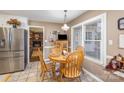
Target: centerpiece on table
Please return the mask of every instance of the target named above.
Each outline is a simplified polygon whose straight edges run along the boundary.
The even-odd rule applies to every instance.
[[[21,25],[21,22],[16,19],[9,19],[11,20],[7,21],[7,24],[9,24],[13,26],[13,28],[18,28],[16,27]]]

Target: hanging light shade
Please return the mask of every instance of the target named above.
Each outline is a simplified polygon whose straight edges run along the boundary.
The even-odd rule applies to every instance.
[[[67,14],[66,16],[67,10],[64,10],[65,13],[64,18],[64,25],[60,28],[65,31],[69,30],[70,27],[66,24],[66,22]]]
[[[60,28],[63,29],[65,31],[67,31],[70,27],[66,24],[65,24]]]

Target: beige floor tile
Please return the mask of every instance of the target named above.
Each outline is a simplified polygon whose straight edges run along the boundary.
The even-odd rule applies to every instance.
[[[25,74],[30,72],[30,70],[28,71],[24,70],[26,71],[21,72],[20,75]]]
[[[36,77],[37,73],[29,73],[28,77]]]
[[[19,79],[19,75],[13,75],[12,73],[11,78],[11,79],[15,81]]]
[[[21,76],[17,79],[21,80],[19,79],[24,79],[28,78],[28,74],[23,74],[25,75],[19,75]]]
[[[33,67],[34,67],[38,65],[37,63],[34,63],[30,66]]]
[[[27,79],[26,78],[24,79],[20,79],[15,82],[26,82]]]
[[[28,77],[27,82],[37,82],[37,77]]]
[[[0,81],[4,80],[4,75],[0,75]]]
[[[17,75],[18,76],[22,73],[20,72],[14,72],[16,73],[12,73],[12,75]]]
[[[29,72],[31,73],[37,73],[37,70],[33,70],[31,71]]]

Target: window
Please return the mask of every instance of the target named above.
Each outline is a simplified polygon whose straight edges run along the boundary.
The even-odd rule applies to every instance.
[[[84,46],[85,52],[85,58],[91,60],[91,62],[95,62],[102,65],[106,65],[106,13],[100,15],[85,21],[86,22],[83,22],[77,25],[72,27],[72,31],[71,33],[72,37],[71,40],[72,44],[70,45],[72,45],[71,49],[74,50],[75,50],[75,48],[79,45],[80,45]]]
[[[85,36],[84,43],[86,56],[88,56],[98,60],[102,59],[101,58],[100,54],[101,54],[100,48],[101,46],[101,22],[102,21],[98,20],[92,23],[86,24],[85,27]]]
[[[72,33],[73,33],[73,37],[72,35],[73,39],[72,43],[73,49],[72,47],[73,50],[72,51],[76,49],[78,47],[76,46],[82,45],[82,25],[80,25],[75,27],[74,26]]]
[[[82,23],[82,24],[83,29],[82,32],[84,36],[81,37],[85,37],[83,39],[84,42],[81,44],[84,44],[85,50],[85,54],[87,59],[89,59],[93,62],[95,62],[102,65],[106,65],[106,14],[102,14],[102,15],[97,16]]]

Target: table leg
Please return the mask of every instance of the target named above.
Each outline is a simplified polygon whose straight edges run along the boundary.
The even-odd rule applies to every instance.
[[[56,65],[57,64],[53,63],[52,73],[53,75],[53,79],[56,79],[56,70],[55,69]]]
[[[62,82],[63,80],[62,79],[63,75],[62,71],[64,66],[63,64],[60,64],[60,80],[58,80]]]

